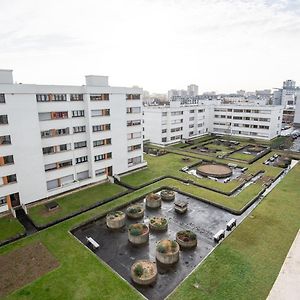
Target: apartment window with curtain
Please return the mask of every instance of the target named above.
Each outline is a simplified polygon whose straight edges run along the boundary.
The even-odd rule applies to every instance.
[[[70,101],[83,101],[83,94],[71,94],[70,97]]]
[[[90,100],[93,101],[108,101],[109,99],[109,94],[107,93],[103,93],[105,94],[91,94],[90,96]]]

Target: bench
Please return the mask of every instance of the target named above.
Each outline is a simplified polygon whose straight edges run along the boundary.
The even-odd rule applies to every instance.
[[[225,231],[223,230],[219,230],[213,237],[215,242],[219,243],[218,242],[222,239],[225,238]]]
[[[86,239],[88,242],[89,243],[92,245],[93,249],[98,249],[100,245],[91,237],[86,237]]]
[[[233,218],[226,224],[227,228],[228,231],[232,230],[233,227],[236,227],[236,219]]]

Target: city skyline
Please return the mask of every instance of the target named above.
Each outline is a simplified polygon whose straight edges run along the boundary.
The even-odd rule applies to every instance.
[[[48,83],[77,85],[82,83],[82,74],[110,75],[112,85],[130,86],[137,85],[151,92],[165,93],[170,89],[184,89],[188,84],[193,83],[199,85],[199,93],[212,90],[225,93],[234,92],[239,89],[250,91],[268,88],[281,88],[283,80],[292,79],[299,82],[300,65],[295,64],[300,48],[300,22],[297,18],[300,12],[300,5],[292,1],[242,1],[238,0],[226,1],[146,1],[95,1],[72,1],[72,7],[68,1],[60,1],[59,5],[49,1],[10,1],[2,0],[0,35],[2,43],[0,50],[0,68],[16,70],[15,77],[18,82],[43,84]]]

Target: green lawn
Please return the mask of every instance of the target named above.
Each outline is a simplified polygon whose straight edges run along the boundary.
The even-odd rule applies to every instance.
[[[25,230],[23,226],[17,219],[12,217],[13,216],[7,215],[9,216],[4,216],[0,217],[0,243],[4,241],[15,237],[20,234],[22,234],[26,231]]]
[[[236,188],[241,182],[237,180],[233,180],[226,184],[218,182],[205,178],[199,178],[180,171],[183,166],[194,164],[201,159],[211,160],[206,156],[200,155],[196,155],[188,162],[183,162],[182,159],[184,152],[177,152],[183,155],[179,155],[172,153],[163,156],[157,157],[146,155],[144,157],[148,164],[147,168],[122,177],[121,181],[135,187],[138,187],[143,184],[165,175],[171,175],[178,178],[191,180],[204,187],[209,187],[219,191],[230,192]],[[244,167],[245,165],[249,168],[245,174],[254,174],[261,170],[265,171],[265,175],[272,177],[276,177],[282,170],[282,169],[270,166],[262,165],[266,158],[273,155],[272,152],[251,165],[239,164]],[[214,161],[225,163],[230,162],[222,159],[214,159]]]
[[[283,262],[300,226],[300,205],[299,196],[300,174],[300,167],[298,164],[287,176],[263,201],[243,223],[220,245],[190,277],[182,283],[170,299],[204,299],[248,299],[265,300],[279,272]],[[200,284],[199,290],[193,287],[194,282]]]
[[[247,218],[208,258],[179,288],[170,298],[174,299],[265,299],[278,273],[295,235],[300,225],[300,205],[298,191],[298,186],[300,182],[300,166],[296,166],[284,180],[255,210],[252,214],[253,218]],[[79,243],[68,231],[75,226],[96,216],[103,215],[108,211],[128,202],[135,198],[146,194],[162,185],[175,186],[187,192],[195,191],[194,187],[185,185],[175,180],[167,179],[121,197],[116,200],[94,209],[14,243],[0,248],[0,255],[36,241],[41,241],[57,259],[60,263],[60,267],[8,296],[4,300],[15,300],[24,299],[28,300],[41,299],[45,300],[64,299],[143,299],[127,282],[121,279],[93,254]],[[191,284],[200,281],[201,290],[195,289]]]
[[[55,200],[59,205],[59,209],[48,213],[46,208],[44,204],[40,204],[32,207],[28,210],[29,215],[34,222],[36,224],[40,226],[56,220],[69,215],[82,209],[86,208],[95,203],[117,195],[127,190],[119,185],[108,183],[103,183],[87,188],[81,190],[77,192],[55,199]]]
[[[234,153],[230,155],[229,154],[229,158],[242,160],[245,161],[249,161],[254,158],[255,158],[255,155],[242,153],[238,152],[236,152]]]

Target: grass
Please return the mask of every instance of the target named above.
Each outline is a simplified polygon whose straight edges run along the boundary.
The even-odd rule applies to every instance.
[[[44,204],[40,204],[29,208],[28,213],[30,217],[36,225],[41,226],[53,221],[60,219],[80,210],[88,207],[95,203],[117,195],[127,190],[119,185],[108,183],[103,183],[87,188],[83,189],[77,192],[69,194],[65,196],[55,199],[55,201],[59,204],[59,208],[51,212],[48,212]]]
[[[278,273],[295,235],[300,225],[300,210],[298,198],[298,189],[300,174],[300,166],[296,166],[276,188],[251,214],[255,217],[246,219],[207,259],[178,289],[171,299],[265,299]],[[175,186],[187,192],[192,192],[200,189],[185,185],[175,180],[166,179],[129,194],[68,220],[9,245],[0,248],[0,255],[37,241],[41,241],[60,263],[60,267],[7,296],[4,300],[17,300],[24,299],[28,300],[39,299],[47,300],[56,299],[98,299],[100,294],[101,299],[142,299],[140,295],[126,282],[118,277],[115,273],[93,254],[79,243],[68,231],[75,226],[96,216],[102,215],[122,204],[129,203],[132,199],[146,194],[162,185]],[[192,285],[195,281],[200,281],[201,290],[195,289]]]
[[[170,298],[171,300],[180,299],[210,299],[248,299],[265,300],[280,270],[282,264],[284,260],[300,226],[300,203],[299,198],[300,168],[298,164],[286,177],[264,200],[240,226],[197,268],[195,272],[182,283]],[[199,290],[193,287],[194,282],[200,284]]]
[[[23,226],[17,219],[12,217],[13,216],[7,215],[9,216],[4,216],[0,217],[0,243],[5,241],[6,240],[11,239],[15,237],[20,234],[22,234],[26,231],[25,230]]]
[[[165,175],[171,175],[183,179],[189,179],[205,187],[209,187],[219,191],[230,192],[236,188],[241,182],[237,180],[233,180],[226,184],[205,178],[199,178],[180,171],[182,167],[196,163],[200,159],[210,160],[207,156],[195,154],[188,163],[182,161],[182,157],[186,154],[191,155],[187,153],[180,151],[180,155],[173,153],[158,157],[147,155],[143,156],[149,166],[145,169],[122,177],[121,181],[135,187],[138,187],[143,184]],[[275,153],[271,153],[251,165],[241,164],[241,166],[248,166],[248,171],[244,174],[254,174],[260,171],[265,171],[265,175],[274,178],[280,173],[282,169],[270,166],[263,165],[263,163],[267,157],[271,156]],[[225,163],[230,162],[225,160],[214,159],[214,161]]]
[[[255,155],[242,153],[240,152],[236,152],[234,153],[230,155],[229,154],[229,158],[241,160],[245,161],[249,161],[255,157]]]

